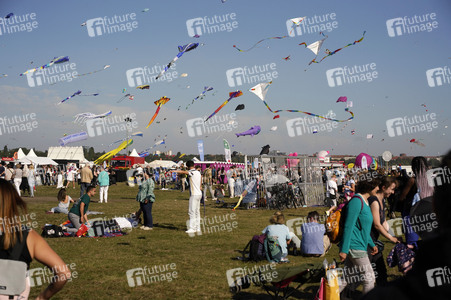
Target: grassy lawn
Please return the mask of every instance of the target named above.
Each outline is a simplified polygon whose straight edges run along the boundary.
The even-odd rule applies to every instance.
[[[275,212],[268,210],[238,210],[234,212],[230,209],[221,208],[210,200],[206,202],[206,217],[211,218],[228,218],[229,227],[220,227],[223,231],[203,234],[191,237],[185,233],[187,217],[189,192],[155,190],[156,200],[153,207],[153,215],[155,226],[153,231],[134,229],[124,236],[108,238],[50,238],[46,239],[50,245],[62,258],[66,264],[73,264],[77,276],[62,289],[53,299],[270,299],[262,288],[254,285],[235,296],[230,293],[226,276],[226,270],[246,266],[251,269],[255,264],[233,260],[240,254],[235,250],[242,250],[252,237],[268,225],[268,219]],[[88,209],[105,213],[90,218],[124,216],[137,210],[138,205],[135,199],[138,188],[120,184],[110,187],[108,204],[92,202]],[[38,186],[35,198],[24,197],[28,205],[29,213],[36,213],[37,230],[40,234],[44,224],[60,224],[67,220],[67,215],[44,213],[52,207],[57,206],[57,188]],[[130,287],[128,283],[126,273],[128,269],[143,268],[154,269],[154,265],[164,270],[159,273],[161,281]],[[326,207],[293,209],[284,211],[286,220],[306,216],[308,212],[315,209],[322,215]],[[289,256],[291,262],[276,267],[294,266],[304,263],[321,263],[324,258],[306,258],[299,256]],[[291,299],[312,299],[319,282],[312,285],[305,285],[303,292],[295,293]],[[334,244],[326,257],[330,262],[334,258],[338,259],[338,247]],[[76,189],[68,188],[68,194],[76,200],[79,195],[78,185]],[[31,300],[47,285],[32,288],[30,298]],[[387,242],[384,253],[385,258],[393,245]],[[388,270],[390,275],[399,276],[396,268]],[[35,261],[31,265],[31,269],[43,266]],[[98,193],[93,200],[98,202]],[[261,262],[257,265],[264,265],[268,262]],[[232,222],[232,213],[236,214]]]

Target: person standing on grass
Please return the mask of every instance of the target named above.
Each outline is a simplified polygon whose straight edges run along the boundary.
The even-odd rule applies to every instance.
[[[34,191],[36,183],[36,174],[35,169],[33,165],[30,165],[29,169],[28,178],[28,182],[30,190],[30,197],[34,197]]]
[[[100,191],[100,195],[99,199],[100,203],[102,203],[104,199],[106,204],[108,199],[109,180],[109,176],[108,172],[105,171],[104,167],[101,167],[100,169],[101,171],[98,176],[98,180],[100,188],[99,191]]]
[[[143,171],[144,180],[139,187],[139,190],[136,199],[140,204],[140,210],[136,214],[137,218],[139,218],[140,211],[141,213],[142,211],[144,219],[143,221],[144,225],[140,228],[144,230],[153,230],[153,226],[152,207],[155,200],[154,190],[155,184],[154,179],[153,181],[152,175],[148,168]]]
[[[201,182],[201,173],[195,169],[194,162],[190,160],[186,164],[188,171],[176,170],[172,170],[169,172],[174,172],[182,174],[185,174],[189,177],[190,189],[189,207],[188,214],[190,218],[188,231],[184,231],[189,234],[191,233],[195,233],[200,231],[200,201],[202,197]]]
[[[85,193],[87,190],[88,186],[90,186],[93,179],[93,174],[89,165],[90,164],[86,164],[81,171],[81,176],[80,193],[80,197],[82,197]]]
[[[85,194],[77,200],[69,211],[68,218],[74,227],[75,228],[67,228],[67,231],[70,232],[76,233],[83,223],[89,223],[86,212],[87,213],[91,199],[95,195],[96,191],[96,186],[88,186],[86,194]]]
[[[14,184],[19,195],[20,197],[21,193],[20,187],[22,180],[22,176],[23,172],[22,171],[20,163],[19,165],[18,163],[15,167],[13,176],[14,180]]]

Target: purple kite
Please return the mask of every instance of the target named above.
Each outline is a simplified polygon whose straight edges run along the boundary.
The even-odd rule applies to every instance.
[[[337,101],[336,102],[336,103],[341,102],[347,102],[347,97],[346,96],[342,96],[340,97],[339,97]]]
[[[248,130],[241,133],[236,133],[237,138],[238,137],[240,136],[251,135],[253,138],[253,136],[258,134],[261,130],[261,127],[257,125],[255,125]]]

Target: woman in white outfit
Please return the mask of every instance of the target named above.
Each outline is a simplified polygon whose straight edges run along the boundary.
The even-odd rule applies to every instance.
[[[21,195],[20,186],[22,182],[22,176],[23,172],[20,164],[18,164],[15,166],[14,173],[14,184],[19,195],[19,196]]]
[[[36,177],[35,179],[36,173],[33,165],[30,165],[27,179],[28,181],[29,186],[30,190],[30,197],[34,197],[34,190],[36,183]]]

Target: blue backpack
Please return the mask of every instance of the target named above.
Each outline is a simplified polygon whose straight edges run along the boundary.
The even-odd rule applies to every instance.
[[[281,247],[276,236],[267,236],[264,243],[264,250],[265,248],[266,257],[269,262],[280,262],[282,258],[282,252]]]

